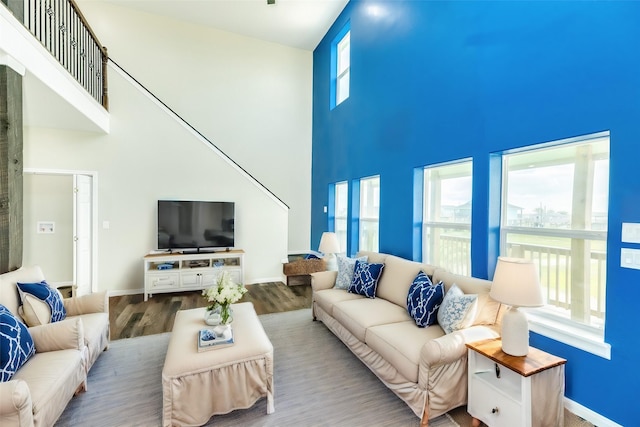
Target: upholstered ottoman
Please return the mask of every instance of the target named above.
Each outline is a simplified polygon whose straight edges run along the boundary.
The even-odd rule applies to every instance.
[[[177,311],[162,373],[163,405],[163,425],[167,427],[172,426],[183,426],[204,425],[213,415],[224,414],[236,409],[245,409],[250,407],[261,398],[267,396],[267,413],[274,412],[273,357],[273,347],[266,334],[252,304],[248,303],[232,304],[234,345],[197,352],[198,331],[207,326],[203,323],[205,308]]]

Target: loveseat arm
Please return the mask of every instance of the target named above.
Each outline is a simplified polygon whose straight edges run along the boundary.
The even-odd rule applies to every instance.
[[[498,333],[489,327],[485,326],[474,326],[460,330],[454,332],[429,341],[425,343],[421,350],[421,363],[429,368],[452,363],[462,358],[467,352],[466,343],[499,337]]]
[[[104,291],[78,297],[67,298],[63,300],[66,311],[68,316],[74,316],[84,314],[105,312],[103,313],[109,313],[109,302],[107,292]]]
[[[28,328],[34,342],[36,348],[36,352],[45,352],[69,349],[75,349],[84,352],[85,347],[83,322],[81,318],[71,318],[57,322],[40,325]]]
[[[0,400],[0,425],[5,426],[29,427],[34,426],[32,402],[30,391],[26,382],[19,379],[15,379],[5,382],[0,382],[0,396],[3,396]]]
[[[312,290],[316,291],[333,288],[335,284],[337,276],[338,271],[323,271],[310,274]]]

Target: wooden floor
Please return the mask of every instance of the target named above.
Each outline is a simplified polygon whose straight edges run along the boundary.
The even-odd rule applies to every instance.
[[[171,331],[176,311],[206,306],[207,303],[200,291],[178,293],[156,294],[144,303],[142,294],[109,297],[110,310],[111,340],[161,333]],[[307,308],[311,307],[311,288],[307,283],[289,287],[280,282],[271,282],[249,285],[245,285],[248,291],[240,302],[250,301],[254,304],[257,314],[263,314]]]

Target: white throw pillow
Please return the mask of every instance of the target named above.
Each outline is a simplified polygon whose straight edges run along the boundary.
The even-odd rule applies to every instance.
[[[449,290],[445,295],[441,305],[438,310],[437,319],[439,324],[446,334],[471,326],[476,316],[477,304],[477,294],[464,294],[455,283]]]
[[[350,258],[343,255],[337,255],[338,272],[335,284],[335,289],[342,289],[347,290],[351,284],[353,279],[355,266],[356,261],[367,262],[367,256],[356,258]]]

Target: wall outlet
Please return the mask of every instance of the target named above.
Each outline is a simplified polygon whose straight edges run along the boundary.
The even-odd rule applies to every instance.
[[[640,270],[640,249],[621,248],[621,267],[626,268],[636,269]]]

